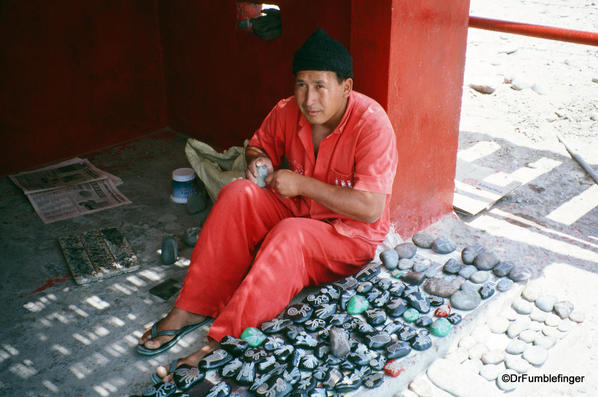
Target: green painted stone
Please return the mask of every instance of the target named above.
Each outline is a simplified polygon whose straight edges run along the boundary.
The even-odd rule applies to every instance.
[[[445,318],[438,318],[429,326],[430,332],[433,335],[439,337],[443,337],[449,334],[451,330],[452,326],[450,322]]]
[[[414,322],[419,319],[420,315],[420,314],[417,310],[413,308],[409,308],[403,313],[403,317],[405,321],[410,323]]]
[[[398,279],[402,277],[405,273],[404,271],[397,270],[392,273],[392,275],[393,277]]]
[[[255,347],[260,346],[265,340],[266,336],[263,332],[256,328],[252,327],[248,327],[243,331],[241,335],[241,339],[247,342],[250,346]]]
[[[346,311],[352,315],[357,315],[362,313],[369,308],[369,304],[368,300],[364,297],[360,295],[354,295],[348,302]]]

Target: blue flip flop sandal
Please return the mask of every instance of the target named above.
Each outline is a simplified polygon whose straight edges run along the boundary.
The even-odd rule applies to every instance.
[[[150,356],[156,355],[166,351],[175,345],[183,336],[196,329],[208,322],[208,317],[206,319],[196,324],[185,326],[178,330],[166,330],[158,331],[157,329],[159,322],[154,323],[151,329],[151,339],[154,339],[160,336],[173,336],[175,337],[154,350],[146,347],[142,344],[137,345],[136,349],[139,354]]]

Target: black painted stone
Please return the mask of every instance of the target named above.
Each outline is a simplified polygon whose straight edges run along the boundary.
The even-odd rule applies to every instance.
[[[304,324],[307,331],[314,332],[321,330],[326,327],[327,323],[326,320],[318,318],[313,318],[311,319],[306,321]]]
[[[268,335],[278,333],[285,329],[288,326],[292,324],[292,320],[287,319],[276,318],[270,321],[267,321],[261,324],[260,328],[264,333]]]
[[[318,343],[317,339],[316,339],[308,333],[306,332],[303,332],[299,333],[294,341],[294,343],[297,347],[310,349],[316,347]]]
[[[173,378],[175,383],[180,390],[185,391],[189,389],[194,385],[202,381],[205,377],[205,372],[200,370],[197,366],[192,366],[185,364],[183,364],[176,368],[173,374]],[[241,362],[237,358],[236,361]]]
[[[320,361],[315,355],[311,354],[306,354],[301,360],[299,366],[300,368],[305,370],[312,371],[320,364]]]
[[[285,341],[283,337],[279,335],[271,335],[265,338],[262,347],[267,351],[273,351],[285,345]]]
[[[384,372],[376,372],[370,375],[369,375],[364,379],[363,384],[366,387],[372,389],[376,388],[382,385],[384,381]]]
[[[350,316],[346,313],[335,313],[328,319],[328,323],[332,326],[339,327],[346,323],[350,318]]]
[[[228,335],[221,340],[220,344],[222,348],[230,353],[235,356],[241,355],[249,346],[247,342],[239,338],[235,338],[235,337]]]
[[[462,266],[458,261],[453,258],[450,258],[444,265],[442,270],[446,273],[452,274],[456,274],[460,271]]]
[[[507,261],[501,261],[492,269],[493,273],[498,277],[503,277],[508,275],[509,273],[513,268],[515,266],[513,262]]]
[[[361,335],[366,335],[371,334],[375,332],[375,330],[372,325],[371,325],[364,321],[358,318],[354,318],[356,319],[352,320],[353,326],[353,330],[357,333]]]
[[[431,296],[430,294],[429,299],[430,306],[435,307],[442,306],[440,305],[444,304],[444,298],[432,295]]]
[[[374,370],[382,370],[384,367],[386,363],[386,359],[387,358],[382,355],[378,356],[380,357],[371,358],[369,362],[369,366]]]
[[[348,354],[347,358],[356,365],[361,366],[363,366],[368,365],[371,357],[366,353],[361,353],[356,351]]]
[[[417,310],[421,313],[428,313],[430,310],[430,306],[429,297],[425,296],[420,292],[410,294],[407,298],[409,305]]]
[[[288,339],[292,341],[294,341],[299,333],[304,332],[305,330],[303,326],[293,324],[289,326],[285,329],[285,333]]]
[[[285,317],[291,320],[296,323],[302,323],[308,320],[311,316],[313,312],[313,308],[309,305],[305,303],[300,303],[289,306],[285,312]]]
[[[236,377],[241,368],[243,364],[243,362],[238,358],[236,358],[231,361],[220,368],[219,371],[220,376],[224,378],[232,378]],[[178,387],[182,389],[180,386]]]
[[[329,354],[326,358],[324,362],[330,367],[335,367],[340,365],[344,360],[335,356],[331,354]]]
[[[284,371],[283,375],[284,379],[292,385],[295,385],[301,378],[301,373],[298,367],[294,367]]]
[[[408,341],[416,337],[417,333],[416,329],[410,326],[405,326],[397,333],[399,340],[404,341]]]
[[[176,391],[176,385],[173,383],[164,383],[160,382],[160,383],[154,385],[144,391],[142,395],[144,397],[169,397],[173,395]]]
[[[259,362],[266,358],[269,354],[262,348],[249,348],[244,352],[243,357],[244,361],[249,362]]]
[[[335,392],[343,394],[356,390],[361,386],[361,378],[353,373],[349,374],[350,375],[345,375],[341,381],[336,384],[335,389],[334,387]]]
[[[292,353],[289,364],[293,367],[298,367],[301,361],[301,360],[307,353],[305,349],[297,347],[293,353]]]
[[[330,284],[327,285],[320,289],[320,294],[325,294],[327,295],[334,301],[338,299],[340,295],[340,291],[334,285]]]
[[[418,328],[416,332],[417,332],[417,335],[429,335],[430,333],[428,328]]]
[[[356,295],[356,290],[352,289],[349,289],[342,292],[340,297],[339,300],[339,304],[340,308],[344,311],[346,311],[347,305],[347,304],[351,298],[355,295]]]
[[[311,390],[316,387],[316,386],[318,382],[316,378],[312,376],[308,376],[308,377],[303,378],[296,383],[294,387],[295,391],[306,392]]]
[[[374,286],[372,282],[367,281],[365,282],[360,282],[355,289],[358,294],[364,295],[371,291]]]
[[[373,326],[375,326],[383,324],[386,322],[387,318],[386,312],[381,309],[375,308],[373,309],[369,309],[364,312],[367,322]]]
[[[418,286],[414,285],[406,285],[406,286],[402,294],[402,297],[405,298],[414,293],[422,292]]]
[[[314,353],[318,358],[323,359],[331,352],[330,346],[327,344],[320,344],[314,349]]]
[[[261,373],[267,372],[271,370],[277,362],[276,357],[272,355],[269,355],[262,360],[262,361],[257,364],[257,371]]]
[[[241,385],[245,386],[249,386],[254,382],[256,375],[256,362],[244,362],[239,372],[235,378],[236,382]]]
[[[413,272],[408,272],[401,277],[402,281],[408,284],[415,285],[421,285],[425,278],[425,273],[421,272],[415,272],[411,271]]]
[[[333,285],[342,291],[343,290],[351,289],[355,288],[358,282],[355,278],[351,276],[333,283]]]
[[[447,320],[453,325],[459,324],[462,320],[462,316],[458,313],[453,313],[447,317]]]
[[[339,367],[343,372],[355,370],[355,365],[350,361],[348,360],[344,360],[344,361],[340,363]]]
[[[208,392],[205,396],[206,397],[226,397],[230,395],[231,391],[231,387],[226,382],[222,381],[221,381],[210,388]]]
[[[483,299],[487,299],[492,296],[495,292],[495,290],[492,283],[485,283],[479,291],[480,295],[482,298]]]
[[[388,359],[394,359],[401,358],[407,355],[411,352],[411,347],[409,343],[405,341],[396,341],[386,346],[385,350]]]
[[[379,274],[381,270],[379,264],[372,262],[368,264],[354,276],[359,281],[367,281]]]
[[[411,339],[411,346],[414,350],[423,351],[429,349],[432,345],[432,341],[429,335],[422,334],[418,334],[412,341]]]
[[[336,304],[334,303],[328,303],[330,304],[325,304],[319,305],[314,307],[314,311],[313,316],[316,318],[322,319],[324,320],[328,318],[333,314],[336,312]]]
[[[305,301],[309,304],[313,306],[315,306],[323,304],[330,303],[330,298],[331,297],[326,294],[311,294],[306,297]]]
[[[293,386],[283,377],[270,377],[267,381],[261,384],[254,392],[256,396],[275,397],[283,397],[288,395],[293,391]]]
[[[288,359],[293,353],[295,349],[292,345],[285,345],[275,350],[273,353],[279,362],[284,362],[288,360]]]
[[[431,317],[425,316],[421,316],[417,321],[416,319],[415,325],[418,327],[426,327],[430,326],[433,322],[434,321]]]
[[[398,280],[392,280],[392,283],[388,290],[392,297],[397,297],[401,296],[405,289],[405,285],[402,281]]]
[[[392,286],[393,282],[393,280],[389,278],[384,277],[379,279],[376,284],[376,287],[382,291],[386,291],[387,290]]]
[[[329,332],[332,327],[332,325],[328,324],[327,326],[322,329],[318,331],[317,330],[316,338],[319,342],[322,341],[327,340],[329,337]]]
[[[407,302],[404,299],[400,298],[393,298],[386,304],[385,308],[387,312],[390,317],[398,317],[400,316],[407,310],[408,306]]]
[[[218,368],[233,360],[233,356],[224,349],[217,349],[212,352],[200,360],[198,366],[200,369],[207,370]]]
[[[392,341],[390,334],[383,332],[379,332],[372,335],[368,335],[365,337],[366,341],[366,345],[371,349],[382,349]]]
[[[317,387],[308,392],[307,397],[327,397],[328,395],[327,391],[325,388],[321,387]]]
[[[378,307],[378,308],[382,307],[388,302],[390,298],[390,294],[389,291],[384,291],[380,296],[371,301],[370,302],[373,307]]]
[[[383,328],[382,331],[387,333],[390,335],[394,334],[400,330],[403,326],[403,324],[399,321],[390,321],[392,322],[388,322]]]
[[[343,378],[343,376],[342,372],[338,369],[334,367],[332,367],[327,372],[325,377],[322,381],[323,386],[328,389],[330,390],[334,389],[335,385]]]

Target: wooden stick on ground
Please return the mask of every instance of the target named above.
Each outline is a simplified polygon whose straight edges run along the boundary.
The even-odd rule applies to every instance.
[[[557,133],[557,137],[574,160],[577,161],[580,166],[591,176],[594,181],[598,184],[598,174],[591,168],[589,164],[588,164],[577,154],[569,149],[569,148],[562,137],[558,134]]]

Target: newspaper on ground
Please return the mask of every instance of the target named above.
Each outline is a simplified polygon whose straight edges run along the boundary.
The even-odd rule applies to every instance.
[[[36,170],[23,172],[10,176],[11,180],[26,194],[33,207],[44,223],[51,223],[56,221],[75,217],[126,204],[132,203],[115,187],[123,183],[121,179],[109,173],[99,169],[86,159],[75,158],[66,161]]]

